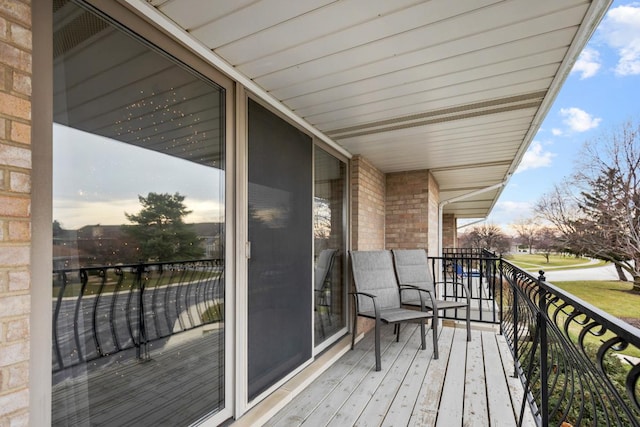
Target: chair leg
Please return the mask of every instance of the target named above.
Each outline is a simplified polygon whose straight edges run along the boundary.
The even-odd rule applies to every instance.
[[[426,332],[425,325],[425,320],[423,319],[420,320],[421,336],[421,346],[422,350],[425,350],[426,349],[425,330]]]
[[[318,320],[319,320],[321,335],[323,339],[325,336],[325,332],[324,323],[322,319],[322,316],[321,307],[319,307],[316,309],[316,313],[318,316]]]
[[[355,337],[357,333],[357,314],[354,309],[353,329],[352,334],[351,350],[352,349],[353,351],[355,341]]]
[[[399,323],[397,323],[393,326],[398,329],[395,329],[396,333],[396,342],[399,342],[400,333],[400,329],[401,327]]]
[[[376,367],[376,371],[381,371],[381,366],[380,345],[380,321],[377,317],[375,323],[375,353]]]
[[[432,331],[433,337],[434,355],[434,359],[438,360],[439,356],[438,345],[438,315],[437,311],[434,311],[434,316],[432,319]]]
[[[471,341],[471,336],[470,317],[470,310],[468,307],[467,310],[466,322],[467,328],[467,341]]]

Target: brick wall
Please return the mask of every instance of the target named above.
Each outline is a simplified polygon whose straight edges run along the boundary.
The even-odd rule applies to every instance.
[[[385,175],[364,158],[360,156],[354,156],[350,162],[351,188],[351,250],[372,250],[385,249]],[[359,318],[358,323],[358,333],[364,333],[374,327],[374,323],[371,319]]]
[[[425,170],[394,173],[386,174],[386,198],[385,227],[386,249],[403,248],[407,249],[422,248],[426,249],[428,245],[429,209],[429,172]]]
[[[428,184],[428,190],[429,194],[428,203],[428,237],[427,241],[428,253],[429,256],[441,256],[438,252],[439,236],[439,208],[440,200],[439,185],[434,176],[429,171]]]
[[[370,250],[383,249],[385,244],[385,175],[365,159],[360,156],[353,156],[351,163],[351,216],[352,220],[351,249],[356,250]]]
[[[443,248],[449,248],[458,247],[457,240],[457,235],[456,220],[453,214],[444,214],[443,217]]]
[[[30,355],[29,340],[30,290],[30,255],[31,225],[30,219],[31,169],[31,51],[32,47],[31,30],[31,9],[29,1],[1,0],[0,5],[0,427],[29,425],[28,407],[29,403],[29,365]]]

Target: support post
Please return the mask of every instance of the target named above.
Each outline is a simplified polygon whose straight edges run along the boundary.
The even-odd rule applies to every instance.
[[[518,322],[518,301],[516,289],[515,290],[516,285],[510,282],[510,286],[513,286],[512,292],[513,296],[513,317],[514,339],[513,343],[514,359],[514,372],[513,377],[516,378],[518,377],[517,367],[518,359],[518,331],[519,327]],[[512,279],[514,283],[517,281],[516,273],[514,273],[514,277]]]
[[[549,424],[549,411],[548,378],[548,353],[547,330],[547,310],[546,289],[541,285],[545,280],[544,271],[540,270],[538,280],[539,309],[538,316],[538,323],[540,342],[540,367],[541,389],[541,410],[542,426],[547,427]]]

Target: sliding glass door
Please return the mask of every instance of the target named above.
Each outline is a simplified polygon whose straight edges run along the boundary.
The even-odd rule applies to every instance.
[[[248,398],[252,400],[311,358],[312,354],[312,217],[312,143],[311,138],[254,101],[249,100],[248,111],[248,233],[250,245],[250,258],[248,262]]]
[[[317,146],[314,155],[314,221],[313,225],[314,245],[314,343],[316,347],[329,342],[335,335],[346,331],[346,292],[345,281],[346,239],[346,163]]]
[[[52,302],[52,425],[189,425],[215,413],[220,418],[234,406],[229,402],[228,347],[226,283],[226,118],[228,85],[221,87],[93,10],[74,2],[56,1],[54,7],[53,243]]]

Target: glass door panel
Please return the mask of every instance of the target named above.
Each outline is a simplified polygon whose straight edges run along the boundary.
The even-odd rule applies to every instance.
[[[320,148],[316,148],[314,159],[315,170],[314,181],[314,321],[314,339],[316,347],[346,327],[346,307],[345,303],[346,293],[344,282],[345,230],[346,164]]]
[[[71,2],[54,2],[53,256],[52,295],[53,326],[52,395],[52,425],[187,425],[226,408],[225,289],[225,171],[225,90],[100,16]]]
[[[312,145],[311,138],[253,101],[249,99],[248,116],[248,233],[251,247],[248,265],[248,393],[250,401],[312,357],[311,335],[312,303]]]

